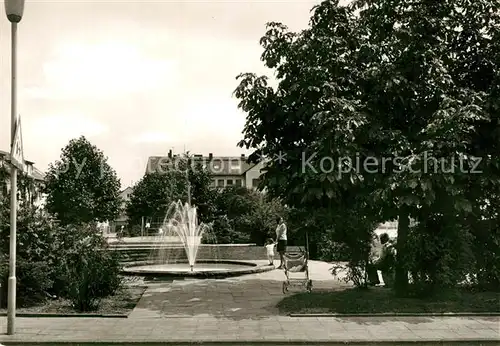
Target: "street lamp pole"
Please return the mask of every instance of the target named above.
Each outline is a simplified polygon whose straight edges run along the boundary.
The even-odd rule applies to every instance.
[[[17,169],[15,165],[11,163],[10,190],[11,188],[10,213],[10,232],[9,247],[10,251],[9,256],[8,300],[7,331],[7,335],[13,335],[15,331],[16,303],[16,264],[17,212]],[[24,8],[24,0],[5,0],[5,9],[8,20],[11,22],[11,147],[15,146],[15,135],[17,123],[17,24],[21,21]]]

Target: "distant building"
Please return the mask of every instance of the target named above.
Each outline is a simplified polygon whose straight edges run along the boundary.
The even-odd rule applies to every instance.
[[[256,189],[260,182],[261,171],[264,166],[262,162],[257,164],[249,163],[245,155],[237,156],[214,156],[211,152],[208,156],[196,155],[192,157],[193,161],[201,163],[201,165],[209,170],[212,176],[212,186],[220,188],[235,186],[241,186]],[[167,156],[153,156],[149,157],[146,169],[146,174],[165,171],[180,156],[174,155],[171,150]]]
[[[45,174],[34,166],[34,163],[25,159],[24,164],[23,171],[31,181],[31,183],[27,185],[25,191],[19,191],[21,195],[25,197],[29,202],[36,206],[42,206],[45,202],[45,197],[42,192],[45,180]],[[0,150],[0,194],[7,194],[10,190],[10,170],[11,166],[10,161],[10,153]]]

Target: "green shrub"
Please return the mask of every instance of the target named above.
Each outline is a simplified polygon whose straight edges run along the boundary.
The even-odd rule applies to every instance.
[[[99,308],[100,299],[113,294],[120,288],[121,282],[120,274],[121,268],[118,254],[108,248],[106,242],[101,235],[96,232],[92,226],[87,225],[78,227],[78,234],[86,236],[73,242],[71,248],[65,253],[61,267],[63,270],[62,277],[67,286],[66,295],[72,302],[75,308],[79,311],[93,311]]]
[[[9,271],[8,264],[9,258],[8,260],[8,255],[4,255],[0,257],[0,286],[1,284],[0,293],[0,305],[3,309],[7,306],[8,288],[8,281]]]
[[[53,284],[52,275],[52,268],[45,262],[32,262],[22,259],[18,259],[16,271],[17,277],[17,302],[22,306],[34,304],[45,299],[49,296],[49,292]]]
[[[128,224],[125,230],[126,232],[126,236],[129,237],[136,237],[141,236],[141,225],[132,225]]]
[[[490,290],[500,290],[500,284],[500,220],[497,216],[495,219],[479,220],[471,223],[471,231],[473,234],[473,240],[472,249],[475,259],[475,267],[470,278],[472,283],[483,289]]]
[[[121,284],[119,274],[121,269],[117,253],[108,250],[107,243],[94,224],[80,225],[72,225],[61,227],[55,224],[47,213],[27,204],[22,204],[18,211],[17,254],[17,300],[19,306],[35,304],[44,300],[50,296],[55,296],[69,298],[75,303],[75,307],[83,311],[94,309],[97,305],[100,298],[114,294]],[[8,203],[2,199],[0,206],[0,250],[3,255],[0,259],[1,302],[5,305],[7,294],[9,240],[10,230]]]
[[[49,292],[53,283],[51,278],[52,270],[48,264],[44,262],[31,262],[21,258],[17,258],[16,268],[17,284],[16,297],[18,306],[30,306],[36,304],[50,296]],[[0,300],[2,307],[6,307],[8,292],[8,279],[9,275],[8,256],[4,256],[0,261],[0,280],[1,285]]]
[[[234,220],[229,220],[227,216],[223,215],[217,218],[209,224],[209,227],[203,235],[202,238],[202,243],[207,244],[227,244],[231,243],[236,244],[242,244],[250,242],[250,235],[241,232],[237,232],[234,228]]]
[[[317,243],[317,255],[320,260],[331,262],[337,262],[332,266],[331,271],[333,275],[338,275],[343,271],[344,281],[351,282],[357,286],[366,286],[366,277],[365,270],[369,255],[373,232],[377,224],[374,220],[363,215],[363,210],[359,205],[354,205],[344,209],[324,208],[318,208],[313,212],[310,210],[295,210],[293,218],[303,220],[304,228],[308,230],[309,234],[309,244],[311,248]]]
[[[446,218],[440,214],[433,214],[428,212],[425,219],[409,229],[408,244],[412,244],[402,258],[410,274],[413,284],[412,286],[416,293],[423,296],[432,295],[441,291],[454,288],[459,284],[465,282],[474,270],[475,264],[475,257],[472,249],[473,237],[469,231],[454,218]]]
[[[113,258],[105,251],[87,251],[83,250],[77,250],[67,255],[66,263],[68,291],[68,297],[78,311],[91,311],[96,310],[99,306],[100,299],[109,295],[114,294],[119,287],[120,281],[117,273],[112,270],[117,267]]]
[[[54,270],[58,254],[56,250],[56,227],[47,214],[28,204],[22,203],[18,211],[17,234],[17,261],[16,265],[17,287],[16,297],[19,306],[31,305],[44,300],[49,294],[53,285]],[[0,260],[0,274],[2,285],[2,304],[6,304],[8,276],[9,249],[10,229],[9,211],[7,200],[2,200],[0,206],[0,250],[4,255]]]

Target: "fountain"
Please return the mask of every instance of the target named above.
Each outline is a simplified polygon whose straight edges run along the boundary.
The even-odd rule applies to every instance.
[[[124,268],[124,273],[130,275],[152,276],[195,277],[226,277],[266,271],[271,270],[269,266],[258,266],[254,263],[241,261],[212,259],[197,260],[198,251],[200,247],[202,236],[208,231],[209,227],[202,223],[198,224],[197,211],[196,207],[191,204],[191,185],[189,179],[189,172],[186,168],[187,203],[183,204],[180,200],[171,204],[166,213],[160,233],[157,237],[150,261],[135,263]],[[185,263],[168,261],[166,254],[179,249],[172,240],[172,235],[180,240],[184,249],[187,259],[187,269]],[[202,263],[202,266],[195,266],[196,262]]]
[[[168,210],[162,228],[167,231],[165,234],[175,233],[180,239],[183,245],[187,257],[191,272],[193,272],[197,254],[203,233],[205,232],[208,227],[204,223],[198,224],[196,207],[192,206],[188,203],[183,204],[180,200],[176,202],[172,203]]]
[[[162,225],[161,232],[156,237],[149,261],[135,262],[124,268],[124,274],[158,277],[181,277],[222,278],[266,271],[272,269],[268,266],[259,266],[255,263],[236,260],[213,259],[215,254],[206,250],[217,249],[217,245],[201,244],[202,235],[209,233],[209,226],[198,222],[197,209],[189,203],[178,201],[172,203],[168,209]],[[183,248],[187,261],[172,260],[171,255],[175,254],[179,255],[179,248]],[[204,256],[211,256],[211,259],[197,259],[199,248],[204,248]]]

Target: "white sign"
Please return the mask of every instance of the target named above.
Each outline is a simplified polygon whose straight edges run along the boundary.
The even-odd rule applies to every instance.
[[[10,159],[12,164],[18,168],[19,170],[23,170],[24,166],[24,161],[23,148],[22,137],[21,122],[20,117],[18,117],[15,128],[15,133],[13,142],[11,148]]]

